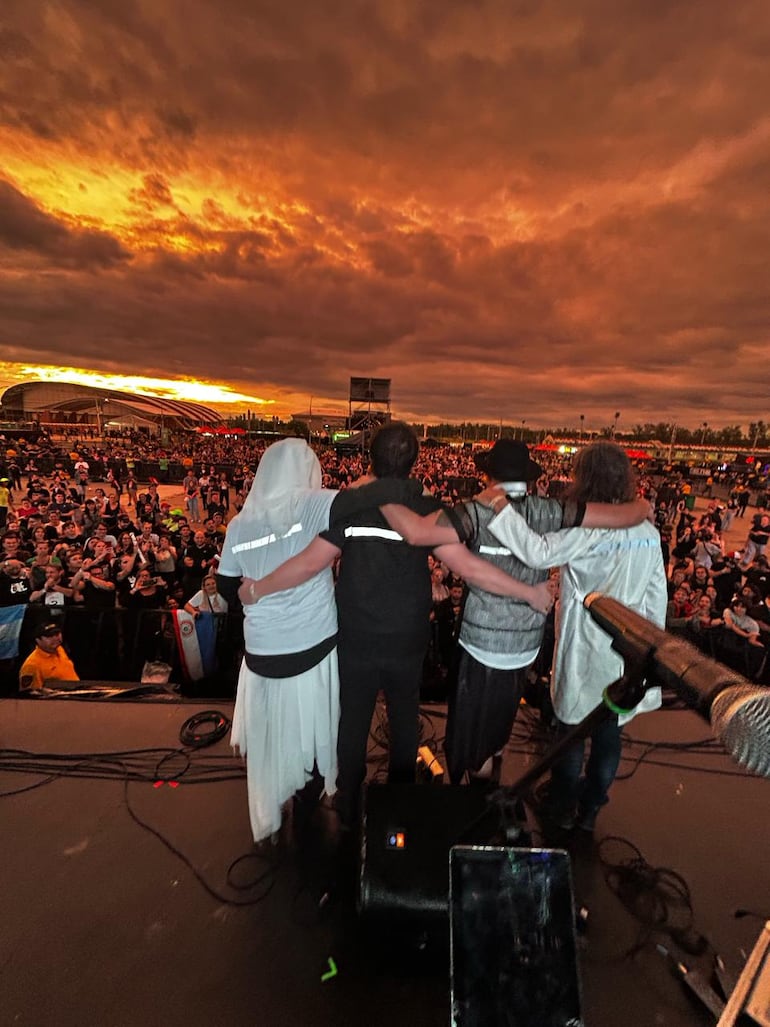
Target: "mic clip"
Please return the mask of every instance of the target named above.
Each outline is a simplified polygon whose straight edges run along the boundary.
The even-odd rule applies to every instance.
[[[652,658],[655,651],[655,646],[648,646],[642,653],[632,656],[628,653],[621,652],[625,662],[623,676],[604,689],[603,700],[605,704],[611,711],[619,716],[628,715],[642,700],[647,690],[646,680],[651,674],[653,667]]]

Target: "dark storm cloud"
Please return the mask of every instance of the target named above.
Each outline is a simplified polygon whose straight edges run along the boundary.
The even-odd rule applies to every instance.
[[[44,212],[8,182],[0,179],[0,247],[47,259],[54,265],[82,268],[93,267],[108,267],[128,259],[130,255],[117,240],[105,233],[72,228]]]
[[[156,113],[158,119],[168,132],[171,137],[177,135],[190,138],[194,136],[196,131],[196,121],[192,116],[183,110],[179,109],[171,109],[157,108]]]
[[[559,423],[581,411],[608,424],[614,410],[637,411],[634,421],[670,416],[713,421],[767,415],[764,375],[770,308],[765,281],[770,254],[770,133],[765,106],[770,90],[770,15],[763,0],[680,2],[672,0],[540,0],[458,0],[340,4],[255,0],[146,4],[131,0],[43,5],[7,0],[0,38],[0,162],[5,129],[22,171],[35,146],[48,147],[31,182],[58,158],[115,179],[115,219],[97,233],[92,220],[61,217],[63,186],[53,178],[50,205],[30,199],[45,194],[0,183],[0,267],[19,269],[13,288],[0,280],[3,353],[44,344],[47,359],[104,368],[119,352],[121,369],[181,373],[342,397],[348,374],[390,375],[402,410]],[[107,269],[94,292],[91,269]]]

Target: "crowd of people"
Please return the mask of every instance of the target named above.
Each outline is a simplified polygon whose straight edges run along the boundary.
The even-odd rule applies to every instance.
[[[486,454],[448,447],[421,446],[406,425],[381,428],[368,456],[292,441],[181,439],[166,447],[140,433],[126,432],[105,446],[87,441],[65,453],[49,439],[8,440],[0,473],[0,607],[27,606],[32,610],[33,664],[45,667],[62,654],[61,611],[121,611],[120,627],[102,640],[137,673],[137,661],[167,656],[170,633],[160,619],[142,633],[143,615],[153,610],[245,614],[233,740],[248,757],[251,823],[257,840],[278,830],[281,804],[317,775],[330,795],[339,785],[338,808],[345,823],[354,822],[365,769],[367,735],[377,694],[384,691],[390,720],[390,779],[413,779],[417,702],[426,678],[444,682],[449,692],[448,751],[452,780],[493,780],[526,681],[537,663],[547,624],[548,568],[562,567],[561,614],[551,691],[557,723],[567,731],[596,700],[619,668],[588,628],[577,595],[604,584],[612,567],[618,597],[757,680],[767,681],[765,645],[770,633],[770,516],[760,509],[747,524],[747,539],[740,552],[725,552],[723,530],[747,512],[748,487],[733,481],[725,500],[711,499],[705,512],[696,516],[686,478],[640,475],[636,486],[650,503],[634,504],[630,464],[619,446],[604,442],[582,449],[574,468],[556,451],[529,460],[525,444],[502,439]],[[622,717],[592,739],[592,753],[582,778],[583,746],[552,777],[551,811],[562,825],[592,827],[616,771]],[[172,461],[184,467],[178,506],[161,497],[161,479]],[[159,477],[138,481],[135,470],[142,460],[157,464]],[[27,666],[20,687],[37,689],[45,677]],[[122,649],[126,636],[135,639],[132,654]],[[645,520],[651,506],[655,528]]]
[[[659,530],[667,567],[669,598],[666,615],[666,628],[685,637],[705,652],[755,680],[770,684],[766,655],[770,639],[770,566],[766,552],[770,536],[770,517],[762,508],[746,519],[748,490],[741,483],[733,486],[723,502],[712,498],[700,516],[691,510],[682,492],[683,482],[669,481],[662,484],[655,498],[655,522]],[[746,535],[740,549],[727,548],[724,535],[739,518],[746,520]]]

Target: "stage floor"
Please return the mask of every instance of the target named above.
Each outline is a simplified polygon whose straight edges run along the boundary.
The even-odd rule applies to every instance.
[[[0,935],[0,1024],[45,1027],[196,1027],[215,1023],[243,1027],[372,1025],[445,1026],[450,1022],[446,954],[412,936],[384,939],[359,921],[353,909],[352,867],[339,858],[336,819],[331,811],[317,811],[307,825],[300,816],[266,858],[244,860],[232,870],[238,882],[264,874],[255,892],[228,887],[227,870],[239,857],[252,853],[243,777],[225,739],[200,752],[186,776],[180,757],[165,762],[160,776],[179,776],[180,786],[121,780],[117,756],[103,766],[109,781],[58,777],[28,791],[7,795],[42,779],[15,773],[0,773],[2,924]],[[751,951],[762,920],[733,917],[739,907],[770,915],[768,781],[748,776],[714,751],[653,752],[629,779],[616,781],[612,803],[601,814],[595,837],[569,840],[577,904],[588,907],[588,929],[579,944],[587,1027],[640,1027],[714,1024],[714,1017],[696,1005],[650,942],[633,958],[624,956],[640,937],[639,923],[608,889],[596,845],[605,834],[628,838],[654,867],[669,867],[683,877],[691,891],[696,925],[735,970],[740,968],[740,949]],[[209,705],[3,700],[0,704],[0,748],[43,754],[87,754],[178,748],[181,723]],[[634,720],[628,731],[637,739],[683,743],[709,738],[708,726],[689,712],[665,711]],[[518,743],[506,755],[502,781],[509,784],[534,758]],[[191,866],[133,819],[129,810],[168,840]],[[428,708],[436,736],[443,734],[442,706]],[[160,754],[142,756],[141,768],[153,768]],[[265,892],[260,902],[239,907],[224,901],[245,902]],[[626,752],[636,757],[644,750],[636,744]],[[525,717],[515,731],[522,743]],[[232,707],[215,703],[228,716]]]

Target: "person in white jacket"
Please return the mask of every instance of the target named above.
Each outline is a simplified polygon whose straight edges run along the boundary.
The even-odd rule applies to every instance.
[[[611,638],[592,619],[582,600],[595,590],[615,598],[662,628],[665,622],[667,591],[659,533],[649,521],[628,529],[570,529],[538,536],[503,495],[490,489],[482,498],[497,512],[488,529],[522,561],[535,568],[561,567],[560,601],[557,611],[557,642],[551,680],[552,704],[562,732],[579,723],[602,701],[602,690],[623,674],[623,659],[611,648]],[[592,831],[598,810],[608,801],[608,790],[614,780],[621,755],[621,726],[637,713],[657,708],[661,702],[660,688],[650,688],[639,705],[628,715],[612,717],[592,733],[590,754],[582,776],[585,743],[578,741],[552,770],[548,802],[548,819],[566,829],[576,825]],[[578,452],[570,498],[579,502],[628,502],[635,494],[634,472],[623,450],[612,442],[597,442]]]

